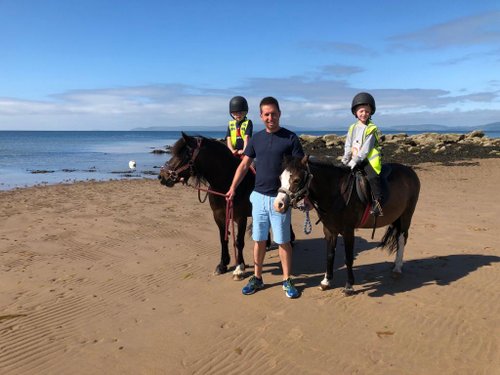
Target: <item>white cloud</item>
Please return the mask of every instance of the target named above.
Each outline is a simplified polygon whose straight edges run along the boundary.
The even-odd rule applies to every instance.
[[[249,80],[245,86],[229,89],[204,88],[181,85],[160,85],[129,87],[95,90],[76,90],[54,95],[45,101],[32,101],[9,98],[0,98],[0,130],[127,130],[138,127],[162,126],[180,129],[186,126],[194,126],[224,129],[229,118],[228,109],[229,99],[235,95],[243,95],[249,100],[250,116],[258,126],[260,124],[258,107],[260,99],[265,96],[275,96],[280,102],[283,114],[283,124],[318,128],[346,126],[353,119],[350,110],[351,99],[356,92],[367,90],[350,87],[344,80],[314,79],[299,76],[280,79],[256,78]],[[446,90],[428,89],[367,89],[375,96],[377,103],[377,112],[375,116],[380,122],[388,125],[426,123],[438,123],[458,126],[494,122],[500,118],[499,91],[468,92],[462,95],[453,95]]]
[[[429,27],[412,33],[408,33],[392,37],[389,40],[395,43],[393,48],[414,48],[435,49],[459,46],[475,46],[481,44],[498,45],[500,42],[500,11],[493,11],[491,12],[464,17]]]

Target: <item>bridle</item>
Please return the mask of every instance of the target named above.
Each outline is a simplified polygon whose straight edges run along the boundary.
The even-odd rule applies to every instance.
[[[197,146],[193,151],[190,158],[189,162],[174,169],[170,169],[167,165],[162,166],[160,170],[160,175],[166,179],[176,183],[180,181],[180,177],[179,174],[184,171],[188,169],[190,170],[190,175],[193,176],[194,174],[194,163],[200,151],[202,142],[202,138],[197,138]]]
[[[308,196],[309,192],[309,187],[313,177],[313,175],[310,171],[308,163],[306,165],[306,170],[304,171],[305,175],[298,187],[297,191],[293,192],[288,189],[283,188],[279,188],[278,192],[284,193],[289,200],[290,204],[293,208],[298,208],[296,204]]]

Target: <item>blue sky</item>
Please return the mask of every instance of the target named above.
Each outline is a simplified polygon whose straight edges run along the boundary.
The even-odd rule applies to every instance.
[[[440,124],[455,126],[471,126],[500,121],[500,4],[498,0],[370,1],[244,1],[62,0],[0,0],[0,130],[127,130],[137,127],[164,126],[176,129],[191,125],[214,130],[225,129],[229,117],[227,104],[233,95],[244,95],[250,104],[249,117],[259,124],[258,103],[263,96],[275,96],[281,103],[282,124],[311,129],[345,129],[353,119],[349,109],[353,95],[360,91],[371,91],[377,102],[377,112],[373,118],[380,127],[397,125]]]

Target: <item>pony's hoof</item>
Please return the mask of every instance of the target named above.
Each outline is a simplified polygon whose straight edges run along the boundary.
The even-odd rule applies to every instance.
[[[323,291],[325,291],[329,289],[330,289],[330,283],[326,282],[328,283],[320,283],[319,288],[320,289]]]
[[[242,274],[233,274],[232,279],[235,281],[242,281],[244,279],[244,275]]]
[[[397,280],[401,279],[402,278],[402,274],[401,272],[393,271],[392,270],[391,275],[392,279]]]
[[[234,281],[240,281],[244,279],[244,275],[246,266],[245,265],[244,263],[239,263],[235,268],[235,269],[232,274],[233,275],[232,278]]]
[[[346,296],[352,296],[356,293],[353,287],[351,286],[346,286],[343,290],[343,294]]]
[[[214,273],[214,275],[219,275],[223,274],[227,272],[227,266],[218,265],[215,270]]]

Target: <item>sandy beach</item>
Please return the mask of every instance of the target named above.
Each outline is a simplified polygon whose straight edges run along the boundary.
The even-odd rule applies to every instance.
[[[310,236],[303,233],[304,214],[295,210],[292,221],[298,238],[294,248],[294,276],[302,298],[289,301],[282,291],[277,249],[267,253],[264,269],[265,289],[251,296],[242,296],[241,290],[252,271],[252,241],[248,233],[245,257],[248,266],[245,281],[233,281],[230,273],[220,276],[212,275],[220,255],[218,235],[208,203],[200,204],[195,190],[180,186],[168,189],[155,180],[92,182],[38,187],[0,192],[0,374],[419,374],[500,374],[500,193],[500,159],[474,159],[451,166],[429,163],[415,167],[423,185],[406,248],[402,279],[393,280],[390,270],[394,258],[375,247],[385,230],[378,229],[372,241],[370,230],[357,230],[355,269],[357,295],[345,297],[341,290],[345,280],[342,240],[336,260],[333,289],[322,291],[318,288],[325,268],[325,250],[321,224],[314,225]]]

